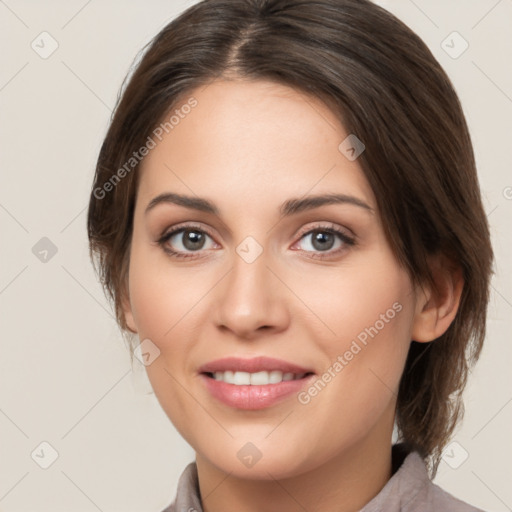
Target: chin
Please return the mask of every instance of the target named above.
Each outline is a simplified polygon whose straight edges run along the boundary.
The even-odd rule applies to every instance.
[[[267,441],[266,446],[245,440],[241,442],[235,441],[229,445],[218,446],[218,450],[212,452],[211,445],[207,448],[207,452],[201,452],[201,458],[206,459],[224,473],[242,479],[261,480],[284,479],[295,476],[313,469],[322,463],[319,459],[315,462],[313,454],[308,458],[303,449],[299,450],[296,446],[302,446],[292,443],[285,445],[279,441],[279,447]]]

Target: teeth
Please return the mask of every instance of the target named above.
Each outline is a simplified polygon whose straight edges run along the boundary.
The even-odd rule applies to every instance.
[[[239,371],[235,372],[231,371],[218,371],[213,373],[213,378],[218,381],[222,381],[230,384],[239,385],[262,385],[275,384],[284,381],[295,380],[303,378],[305,373],[300,374],[284,373],[281,371],[262,371],[254,373],[243,372]]]

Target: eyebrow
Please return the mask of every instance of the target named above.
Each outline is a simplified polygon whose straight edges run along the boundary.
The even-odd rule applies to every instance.
[[[290,216],[300,212],[317,208],[324,205],[337,204],[350,204],[372,212],[374,211],[366,202],[354,196],[343,194],[323,194],[290,199],[282,204],[279,211],[282,217]],[[213,214],[219,216],[220,212],[217,206],[210,201],[204,198],[190,196],[173,193],[163,193],[152,199],[145,210],[145,214],[160,204],[164,203],[169,203],[204,212]]]

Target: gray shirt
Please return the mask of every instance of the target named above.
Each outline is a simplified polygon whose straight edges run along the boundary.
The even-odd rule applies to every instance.
[[[408,452],[404,444],[400,443],[392,446],[392,477],[375,497],[362,508],[360,512],[434,512],[484,512],[462,501],[440,488],[429,479],[426,466],[423,460],[417,452]],[[179,480],[176,497],[172,504],[162,512],[203,512],[199,491],[197,469],[194,461],[186,467]]]

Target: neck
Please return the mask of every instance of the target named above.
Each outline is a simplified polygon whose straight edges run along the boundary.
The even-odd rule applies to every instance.
[[[339,512],[357,512],[381,491],[391,476],[392,472],[391,445],[391,432],[381,432],[376,435],[370,435],[348,449],[343,451],[319,467],[292,477],[283,479],[253,480],[239,478],[231,474],[227,474],[196,453],[198,477],[204,512],[223,512],[231,510],[242,512],[258,512],[262,510],[269,512],[318,512],[327,510]]]

